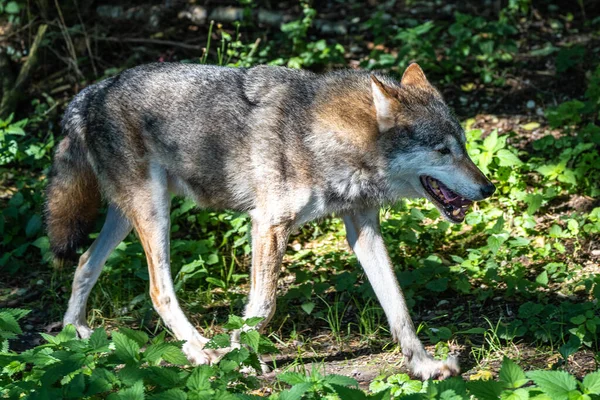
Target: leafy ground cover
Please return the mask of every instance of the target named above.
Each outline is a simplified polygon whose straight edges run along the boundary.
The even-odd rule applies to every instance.
[[[283,399],[318,398],[470,398],[593,398],[598,395],[599,334],[600,260],[600,125],[599,9],[592,1],[579,3],[510,1],[506,7],[480,11],[470,2],[459,5],[443,2],[285,2],[275,8],[261,2],[230,3],[241,11],[239,23],[190,21],[174,6],[160,8],[156,24],[142,1],[121,6],[138,13],[105,15],[99,5],[69,6],[27,9],[25,2],[0,1],[0,40],[13,67],[19,65],[29,49],[24,33],[43,22],[50,26],[40,46],[43,57],[15,112],[0,116],[0,269],[0,341],[0,387],[7,398],[34,391],[30,396],[112,398],[234,398],[271,395]],[[293,235],[284,261],[276,316],[264,336],[252,332],[245,347],[231,354],[218,366],[191,368],[182,358],[178,343],[169,339],[147,296],[148,278],[142,248],[133,234],[111,256],[88,305],[91,326],[104,326],[88,341],[76,341],[70,328],[55,336],[70,292],[72,269],[51,269],[41,213],[42,194],[52,149],[60,133],[57,121],[66,103],[82,86],[139,63],[159,60],[203,62],[242,67],[265,63],[320,71],[343,67],[378,68],[398,77],[410,61],[418,61],[462,119],[469,141],[468,152],[499,188],[495,197],[474,207],[463,224],[450,227],[426,201],[406,201],[382,210],[385,238],[422,339],[437,357],[458,356],[464,371],[461,380],[421,383],[406,376],[401,351],[392,343],[385,318],[357,262],[344,241],[343,225],[334,217],[305,226]],[[249,220],[245,215],[196,209],[191,201],[177,199],[172,210],[172,265],[177,293],[193,323],[220,346],[226,338],[223,333],[244,322],[230,315],[240,314],[248,290]],[[269,359],[275,372],[256,378],[239,371],[255,364],[257,354],[273,346],[279,351]],[[257,17],[266,9],[282,15],[284,25],[269,27]],[[106,39],[121,35],[120,43]]]

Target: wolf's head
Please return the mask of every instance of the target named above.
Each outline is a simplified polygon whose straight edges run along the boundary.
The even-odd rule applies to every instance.
[[[476,167],[466,151],[464,131],[443,100],[441,94],[429,83],[420,67],[416,64],[411,64],[405,72],[399,85],[372,75],[371,85],[379,130],[379,143],[386,155],[389,165],[388,175],[392,185],[405,188],[409,186],[419,195],[427,198],[435,204],[445,218],[454,223],[462,222],[469,206],[473,201],[485,199],[493,194],[495,187],[483,173]]]

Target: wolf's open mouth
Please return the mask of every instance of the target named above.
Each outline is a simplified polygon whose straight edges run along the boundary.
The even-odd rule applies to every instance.
[[[463,221],[466,213],[472,201],[461,196],[450,189],[440,181],[430,176],[422,175],[420,179],[423,186],[437,207],[442,210],[446,217],[453,222],[459,223]]]

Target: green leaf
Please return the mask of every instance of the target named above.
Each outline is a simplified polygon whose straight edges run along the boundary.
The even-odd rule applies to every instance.
[[[537,386],[546,394],[555,400],[568,400],[570,392],[576,389],[577,385],[576,379],[565,371],[530,371],[526,375],[534,381]]]
[[[162,358],[166,361],[173,364],[180,365],[188,365],[189,361],[181,349],[173,345],[171,345],[163,351]]]
[[[0,330],[8,331],[17,334],[21,334],[22,331],[17,321],[13,315],[7,311],[2,311],[0,314]]]
[[[144,380],[147,375],[148,370],[146,369],[139,368],[139,366],[135,364],[130,364],[118,370],[117,373],[118,378],[120,381],[120,386],[133,386],[136,382]]]
[[[153,344],[147,347],[143,354],[144,359],[151,363],[157,363],[162,357],[164,352],[170,347],[172,347],[172,345],[168,343],[163,342],[161,343]]]
[[[68,324],[68,325],[64,327],[62,331],[55,337],[55,340],[59,343],[65,343],[69,341],[77,339],[77,333],[76,329],[72,324]]]
[[[163,392],[154,395],[150,397],[149,398],[149,399],[154,400],[186,400],[187,396],[185,392],[184,392],[180,389],[170,389]]]
[[[522,369],[515,363],[511,360],[505,357],[502,364],[499,374],[499,381],[504,384],[508,388],[518,388],[522,386],[529,381],[526,377]]]
[[[538,211],[542,204],[543,198],[544,197],[540,194],[527,194],[525,197],[525,201],[528,205],[527,212],[529,215],[533,215]]]
[[[244,322],[246,326],[253,327],[257,325],[262,321],[264,320],[264,317],[251,317],[247,319]]]
[[[502,245],[506,240],[506,235],[502,234],[493,234],[488,237],[487,242],[490,249],[494,254],[498,252]]]
[[[510,240],[509,239],[509,243],[511,247],[523,247],[529,245],[530,242],[532,242],[528,239],[523,237],[517,236]]]
[[[294,385],[291,389],[281,392],[279,396],[279,400],[302,400],[303,396],[312,386],[312,384],[307,382],[303,382]]]
[[[442,292],[446,290],[448,286],[448,284],[449,278],[439,278],[429,282],[426,284],[426,288],[434,292]]]
[[[543,286],[547,286],[548,284],[548,275],[547,271],[542,271],[536,278],[536,282],[541,285]]]
[[[313,310],[315,306],[315,303],[313,302],[306,302],[301,305],[302,310],[306,312],[306,313],[310,315]]]
[[[92,350],[97,351],[104,351],[108,350],[109,341],[107,337],[106,331],[102,327],[98,327],[100,328],[95,329],[89,339],[88,343]]]
[[[218,334],[214,336],[213,337],[206,345],[207,348],[215,349],[220,348],[226,348],[230,346],[231,344],[230,339],[230,335],[226,334],[222,333],[224,334]]]
[[[427,388],[427,397],[443,400],[462,400],[468,398],[466,392],[466,383],[460,378],[454,377],[446,380],[430,382],[429,386]]]
[[[347,387],[343,385],[332,384],[331,385],[340,398],[341,399],[364,400],[369,399],[361,390]]]
[[[519,166],[524,163],[514,153],[509,150],[505,149],[501,149],[495,154],[499,161],[497,165],[506,167]]]
[[[467,382],[467,387],[470,393],[480,400],[497,400],[502,392],[503,388],[503,384],[501,382],[493,381],[476,380]]]
[[[577,179],[575,174],[574,171],[573,171],[569,169],[565,169],[559,176],[558,174],[558,179],[559,181],[564,183],[568,183],[574,186],[577,186]]]
[[[221,372],[227,373],[237,370],[240,365],[235,360],[231,360],[225,358],[220,361],[218,365]]]
[[[70,398],[75,398],[79,399],[83,397],[84,389],[85,391],[85,386],[84,373],[79,373],[72,378],[70,382],[66,385],[65,389],[66,395],[65,397]]]
[[[585,394],[593,394],[600,395],[600,371],[596,371],[596,372],[588,374],[583,380],[582,385]]]
[[[593,334],[597,333],[596,332],[597,327],[596,322],[590,319],[588,319],[585,324],[588,331],[592,333]]]
[[[536,169],[536,171],[545,177],[547,177],[552,175],[556,173],[557,167],[556,165],[542,165]]]
[[[25,135],[25,131],[20,127],[15,125],[11,125],[7,127],[5,131],[6,133],[14,135],[23,136]]]
[[[110,391],[112,390],[113,386],[110,382],[115,382],[116,378],[112,373],[103,368],[95,368],[92,372],[87,389],[85,395],[89,397],[99,393]]]
[[[229,318],[227,323],[223,325],[223,328],[229,330],[233,330],[240,329],[244,326],[244,321],[241,317],[233,315],[229,315]]]
[[[484,149],[488,151],[489,152],[493,152],[498,142],[498,134],[497,130],[494,130],[484,139],[483,144]]]
[[[222,280],[217,278],[211,277],[207,277],[206,280],[209,283],[215,286],[220,287],[224,289],[227,287],[226,283]]]
[[[5,12],[9,14],[18,14],[20,10],[20,8],[17,2],[13,1],[11,1],[7,3],[4,9]]]
[[[310,378],[309,378],[303,374],[295,372],[287,372],[280,374],[277,376],[278,380],[279,380],[293,386],[297,384],[306,382],[310,380]]]
[[[242,332],[240,336],[240,342],[247,345],[253,349],[256,353],[258,351],[258,347],[260,339],[260,335],[259,332],[253,330],[253,331]]]
[[[526,389],[521,388],[513,391],[505,391],[501,394],[500,399],[503,400],[528,400],[529,398],[529,391]]]
[[[181,370],[175,367],[151,366],[146,369],[146,378],[153,383],[158,385],[166,389],[180,386],[182,379],[180,375]]]
[[[348,387],[349,386],[353,386],[358,387],[358,382],[354,379],[346,376],[335,374],[330,374],[326,376],[325,375],[324,382],[331,384],[334,384]]]
[[[136,342],[128,337],[124,334],[120,332],[112,332],[112,338],[115,345],[115,353],[120,360],[126,364],[130,364],[137,363],[138,359],[139,359],[140,347]]]
[[[132,387],[118,391],[118,398],[121,400],[144,400],[144,387],[142,381],[137,381]]]
[[[57,381],[78,370],[84,365],[85,357],[83,354],[70,354],[65,360],[52,364],[46,368],[43,376],[39,379],[43,386],[47,386],[48,387],[52,385]]]
[[[26,235],[27,237],[31,237],[35,235],[40,229],[42,225],[42,221],[40,216],[36,214],[35,214],[30,217],[30,218],[27,224],[26,229]]]
[[[195,368],[192,373],[187,380],[186,385],[190,390],[194,391],[198,391],[207,390],[211,389],[210,379],[214,372],[214,368],[210,366],[206,365],[202,365]]]
[[[575,335],[571,335],[567,343],[566,343],[559,348],[559,352],[563,357],[565,361],[568,361],[568,357],[576,352],[580,348],[581,344],[581,340]]]
[[[123,327],[121,327],[120,329],[119,327],[119,332],[123,333],[125,335],[129,338],[135,341],[140,347],[145,345],[148,341],[149,339],[147,334],[141,331],[138,331]]]

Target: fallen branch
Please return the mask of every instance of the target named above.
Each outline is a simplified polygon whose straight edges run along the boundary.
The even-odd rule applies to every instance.
[[[18,102],[23,92],[26,83],[30,77],[31,73],[37,64],[38,59],[37,55],[40,44],[44,37],[48,26],[44,24],[39,26],[35,39],[29,51],[29,54],[19,73],[13,86],[9,88],[5,88],[2,94],[2,100],[0,104],[0,118],[5,118],[15,110]]]

